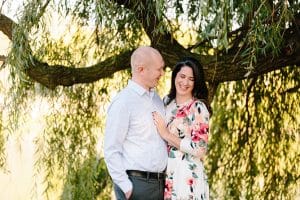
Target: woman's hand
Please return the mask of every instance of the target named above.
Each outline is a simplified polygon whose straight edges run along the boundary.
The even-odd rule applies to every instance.
[[[159,113],[154,111],[155,112],[152,112],[153,119],[154,123],[155,124],[160,135],[163,139],[167,139],[166,138],[169,133],[164,119]]]
[[[166,123],[163,117],[157,112],[152,112],[154,123],[155,124],[160,135],[164,140],[168,142],[168,144],[175,147],[179,149],[180,147],[180,145],[181,139],[174,135],[175,134],[170,133],[168,128],[167,127]]]

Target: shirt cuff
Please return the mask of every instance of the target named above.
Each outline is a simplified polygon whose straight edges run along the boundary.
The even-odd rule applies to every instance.
[[[122,189],[122,190],[124,193],[124,194],[129,191],[133,189],[133,187],[132,183],[129,179],[127,180],[122,182],[117,185]]]
[[[191,149],[190,144],[190,139],[185,137],[186,138],[181,139],[180,145],[180,149],[181,151],[186,153],[190,153]]]

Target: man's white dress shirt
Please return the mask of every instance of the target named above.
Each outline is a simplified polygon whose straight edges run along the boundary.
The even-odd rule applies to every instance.
[[[165,115],[164,106],[162,101],[158,95],[153,90],[148,91],[133,81],[130,80],[127,87],[122,90],[112,101],[108,109],[104,142],[104,157],[110,174],[114,183],[118,185],[123,191],[124,193],[132,189],[132,184],[127,175],[125,170],[137,170],[153,172],[161,172],[165,170],[167,163],[167,149],[165,141],[160,136],[153,121],[152,112],[157,111],[163,116]]]

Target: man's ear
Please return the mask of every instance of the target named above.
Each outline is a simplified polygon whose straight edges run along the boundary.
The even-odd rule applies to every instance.
[[[138,65],[140,66],[137,66],[137,72],[139,72],[139,73],[144,71],[144,67],[142,65]]]

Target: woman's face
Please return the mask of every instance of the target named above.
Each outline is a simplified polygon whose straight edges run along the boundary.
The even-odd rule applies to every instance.
[[[194,87],[194,77],[192,68],[188,66],[183,66],[179,72],[177,74],[175,78],[176,96],[178,95],[181,96],[186,96],[191,98],[192,96],[192,91]]]

